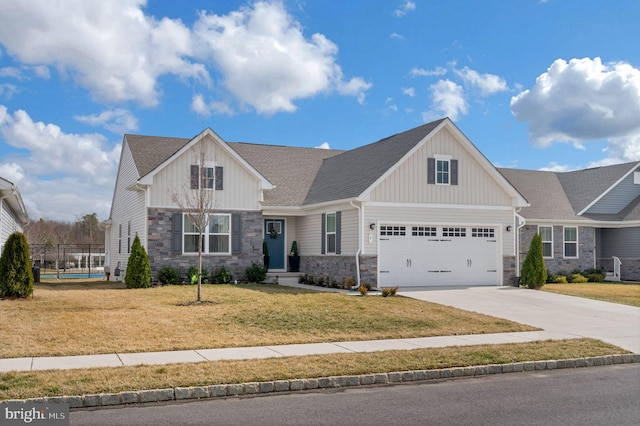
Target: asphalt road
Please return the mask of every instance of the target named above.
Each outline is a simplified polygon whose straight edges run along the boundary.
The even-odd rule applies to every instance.
[[[230,398],[180,403],[159,404],[72,411],[69,416],[71,425],[259,425],[263,426],[310,425],[492,425],[640,425],[640,364],[628,364],[599,367],[506,374],[389,386],[312,391],[251,397]]]

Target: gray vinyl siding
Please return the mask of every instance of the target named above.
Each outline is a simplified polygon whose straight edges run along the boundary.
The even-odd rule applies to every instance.
[[[588,210],[588,213],[595,214],[617,214],[627,206],[631,200],[635,199],[640,193],[640,185],[633,183],[634,179],[634,174],[632,173],[621,182],[601,199]]]
[[[598,255],[601,258],[616,256],[620,258],[640,258],[640,227],[634,227],[630,228],[600,229],[599,241],[600,247]]]

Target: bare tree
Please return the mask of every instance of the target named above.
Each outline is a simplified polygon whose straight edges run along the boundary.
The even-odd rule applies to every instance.
[[[202,268],[202,258],[204,243],[203,239],[205,231],[209,225],[211,213],[218,205],[215,194],[217,177],[215,167],[215,145],[206,143],[205,139],[201,139],[190,149],[193,159],[189,175],[178,191],[174,190],[170,194],[172,200],[185,214],[190,223],[198,232],[197,244],[198,250],[197,302],[201,302]]]

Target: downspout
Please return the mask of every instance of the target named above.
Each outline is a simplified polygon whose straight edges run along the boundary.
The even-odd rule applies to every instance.
[[[360,287],[360,283],[361,279],[360,274],[360,266],[359,257],[362,251],[363,243],[363,222],[364,224],[363,217],[363,209],[359,206],[350,201],[351,206],[357,208],[359,211],[358,217],[359,219],[359,235],[358,242],[359,246],[356,255],[356,262],[357,282],[357,286]]]
[[[520,245],[520,231],[526,224],[526,219],[518,213],[522,210],[519,208],[515,211],[515,215],[518,219],[518,226],[516,227],[516,231],[514,237],[515,242],[514,245],[516,252],[516,276],[520,276],[520,249],[519,251]]]

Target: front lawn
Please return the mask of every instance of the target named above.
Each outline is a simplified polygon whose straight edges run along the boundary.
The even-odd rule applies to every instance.
[[[541,289],[549,292],[582,297],[609,302],[623,304],[640,307],[640,284],[624,284],[602,283],[588,283],[580,284],[576,283],[566,284],[557,284],[545,284]]]
[[[318,292],[268,284],[236,285],[203,285],[203,300],[211,303],[197,305],[189,304],[196,299],[196,286],[168,286],[146,289],[126,290],[122,284],[90,281],[70,283],[42,283],[35,286],[34,297],[24,300],[0,300],[2,342],[0,349],[0,358],[139,352],[344,341],[523,331],[536,330],[532,327],[484,315],[402,297],[360,296]]]

